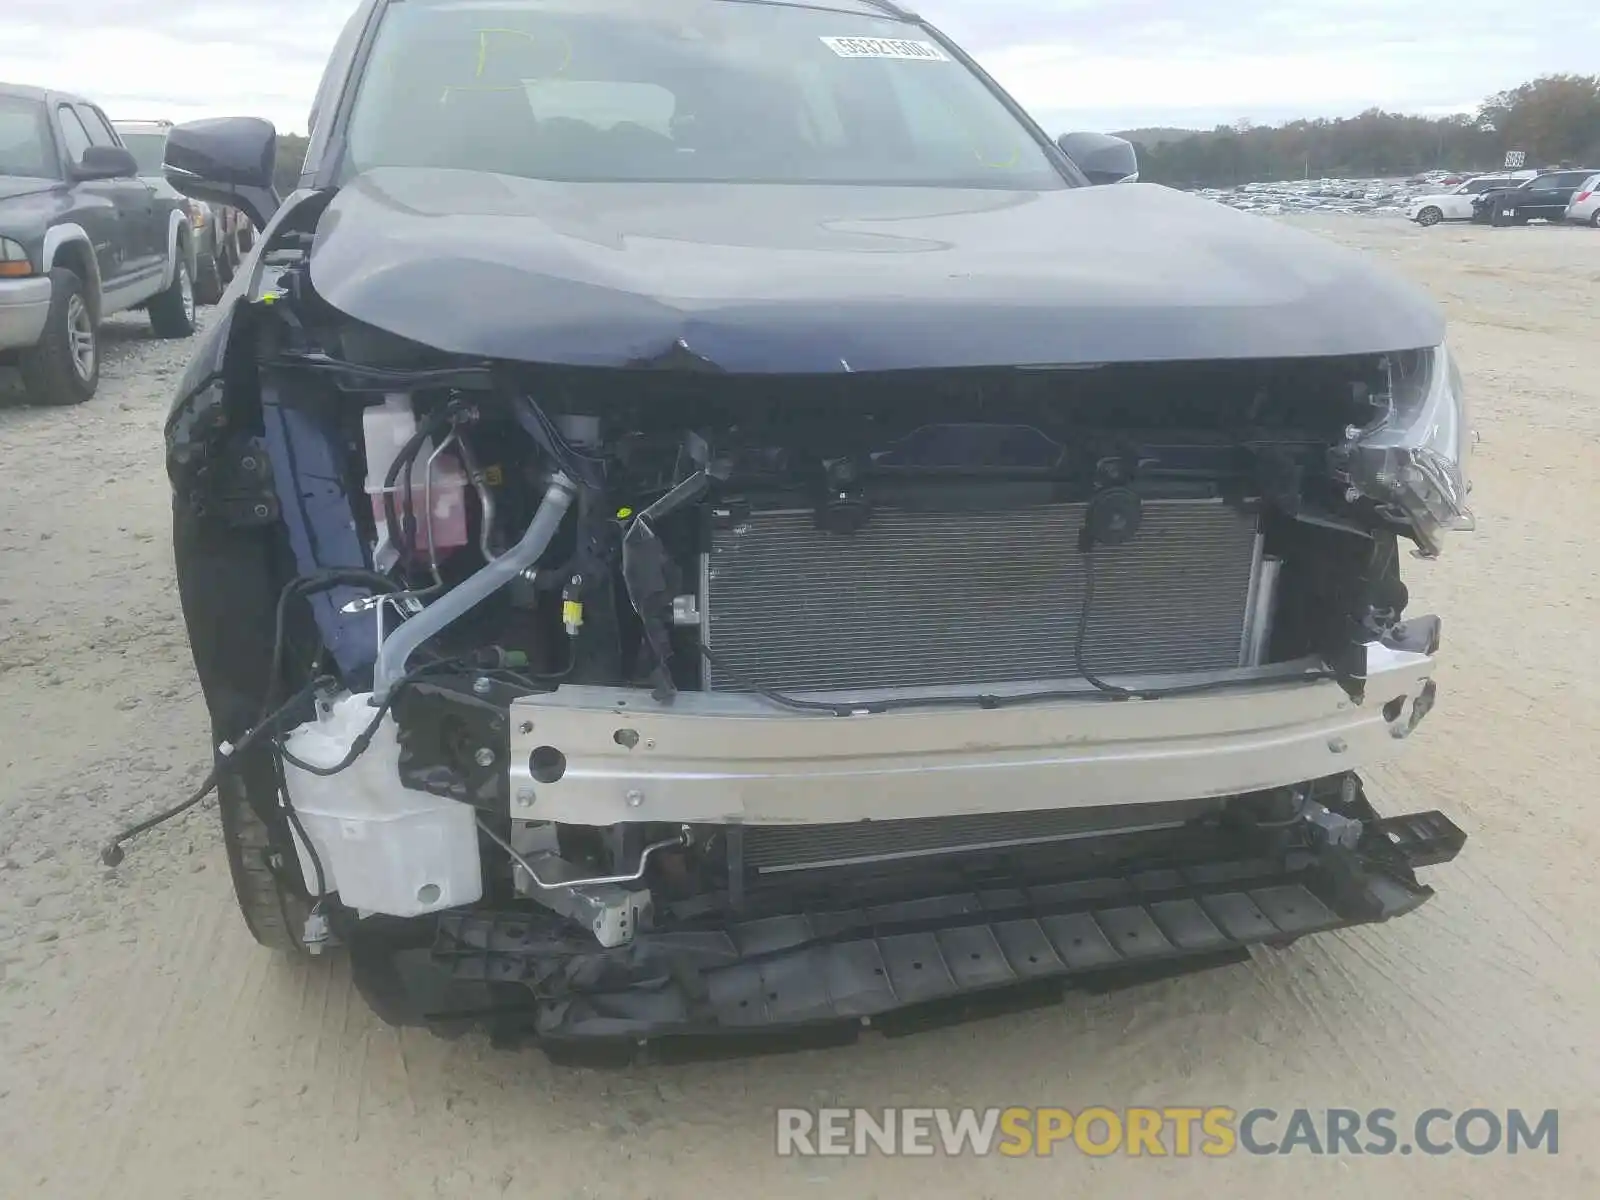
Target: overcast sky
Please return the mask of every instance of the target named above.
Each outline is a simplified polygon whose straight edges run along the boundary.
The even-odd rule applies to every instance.
[[[1440,113],[1472,109],[1483,96],[1544,73],[1600,69],[1600,0],[1333,0],[969,0],[923,0],[922,12],[962,43],[1050,129],[1113,129],[1155,124],[1205,127],[1245,119],[1266,124],[1299,116],[1348,115],[1374,105],[1403,112]],[[91,95],[115,117],[266,116],[284,130],[301,132],[327,51],[356,0],[0,0],[0,80],[50,85]]]

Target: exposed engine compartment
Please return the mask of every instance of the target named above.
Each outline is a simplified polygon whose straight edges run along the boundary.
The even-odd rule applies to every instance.
[[[1152,512],[1221,505],[1255,523],[1267,558],[1284,563],[1284,624],[1271,656],[1281,659],[1315,651],[1337,658],[1344,617],[1381,623],[1405,607],[1392,542],[1402,523],[1342,478],[1336,454],[1347,431],[1365,428],[1391,407],[1395,378],[1413,367],[1384,355],[1363,359],[1141,365],[821,377],[734,377],[707,370],[587,370],[441,362],[427,350],[347,322],[280,350],[263,365],[262,385],[297,437],[319,442],[356,526],[333,567],[377,566],[422,599],[447,592],[519,540],[557,469],[574,481],[574,511],[531,574],[442,634],[437,652],[499,648],[551,680],[698,688],[707,676],[698,623],[710,554],[731,554],[730,529],[788,519],[790,541],[804,529],[813,549],[910,542],[913,530],[932,538],[988,537],[1010,525],[1022,526],[1014,551],[1046,533],[1007,513],[1077,513],[1093,496],[1113,490]],[[421,439],[377,473],[364,463],[375,417],[389,425],[396,415]],[[626,578],[624,534],[652,505],[649,580]],[[1015,561],[1015,593],[1029,593],[1045,572]],[[1332,596],[1314,564],[1332,555],[1342,594]],[[1297,595],[1311,591],[1341,619],[1319,621]],[[340,659],[358,674],[372,664],[370,647]],[[414,509],[426,499],[450,515],[421,522]],[[1364,589],[1379,589],[1372,613],[1360,612]],[[1178,542],[1205,535],[1198,527],[1166,534]],[[409,468],[412,488],[394,486]],[[350,498],[374,495],[372,510]]]
[[[603,950],[729,921],[781,919],[848,895],[870,906],[914,904],[982,882],[1028,894],[1069,872],[1212,861],[1216,845],[1275,857],[1390,845],[1339,756],[1346,738],[1307,724],[1295,749],[1232,699],[1259,687],[1316,683],[1325,727],[1364,705],[1374,664],[1386,672],[1363,736],[1400,740],[1432,706],[1436,619],[1407,620],[1400,542],[1431,556],[1459,498],[1382,440],[1439,385],[1435,350],[1363,356],[761,376],[724,373],[686,344],[621,369],[453,358],[347,318],[319,300],[290,237],[260,298],[240,307],[225,369],[180,403],[168,430],[185,609],[220,740],[259,726],[276,699],[301,700],[272,743],[249,756],[249,803],[299,863],[291,881],[313,901],[306,941],[396,918],[483,911],[581,930]],[[1160,768],[1164,745],[1216,743],[1217,776]],[[1061,733],[1065,710],[1088,701],[1133,703],[1099,720],[1105,735]],[[902,717],[872,744],[813,722]],[[1016,787],[1009,803],[993,794],[1003,766]],[[813,803],[832,772],[839,798]],[[1058,777],[1098,790],[1059,793]]]

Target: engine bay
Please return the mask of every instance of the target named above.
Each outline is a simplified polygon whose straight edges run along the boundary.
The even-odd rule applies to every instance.
[[[442,632],[429,648],[436,655],[481,654],[543,682],[650,684],[663,694],[704,686],[708,659],[700,629],[705,563],[724,531],[785,513],[832,546],[949,522],[950,515],[1023,513],[1080,505],[1111,492],[1124,505],[1215,504],[1255,515],[1268,557],[1284,563],[1283,624],[1272,652],[1279,659],[1317,650],[1337,659],[1339,635],[1295,598],[1305,590],[1357,620],[1361,586],[1396,573],[1395,514],[1342,479],[1337,456],[1342,440],[1386,411],[1398,366],[1387,359],[1109,365],[1093,368],[788,377],[726,376],[707,369],[595,370],[437,361],[440,356],[365,327],[279,348],[262,366],[263,403],[279,410],[296,438],[312,442],[336,511],[353,511],[355,534],[319,567],[375,568],[418,604],[447,593],[520,540],[556,471],[573,481],[573,510],[533,569]],[[339,661],[360,675],[372,646]],[[1391,595],[1372,607],[1397,613],[1405,604]],[[1018,592],[1035,583],[1016,562]],[[331,648],[348,637],[322,623]],[[1327,594],[1334,575],[1350,595]]]

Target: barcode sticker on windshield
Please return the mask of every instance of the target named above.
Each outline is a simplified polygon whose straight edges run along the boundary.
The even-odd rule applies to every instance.
[[[924,61],[950,61],[940,47],[933,43],[926,41],[857,37],[821,37],[822,41],[837,55],[843,58],[870,58]]]

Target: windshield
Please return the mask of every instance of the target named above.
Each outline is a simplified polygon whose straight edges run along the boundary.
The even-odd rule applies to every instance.
[[[886,18],[731,0],[410,0],[389,5],[370,53],[350,120],[344,172],[383,166],[448,167],[550,180],[869,184],[1049,189],[1067,186],[1037,139],[979,79],[914,25]]]
[[[141,176],[161,176],[163,172],[164,152],[166,137],[165,133],[131,133],[119,131],[119,136],[126,147],[132,153],[137,165],[137,173]]]
[[[47,134],[43,104],[24,97],[0,95],[0,176],[15,176],[55,178],[58,173],[53,145]]]

